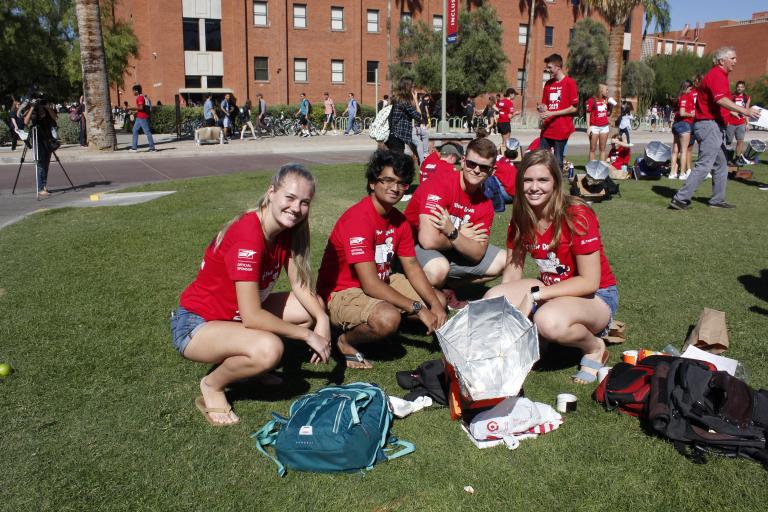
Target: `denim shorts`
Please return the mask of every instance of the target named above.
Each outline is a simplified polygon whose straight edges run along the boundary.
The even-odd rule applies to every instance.
[[[612,322],[618,309],[619,301],[619,295],[617,286],[614,285],[599,289],[595,292],[595,296],[599,298],[608,305],[611,313],[609,321],[606,327],[599,333],[597,333],[597,337],[603,337],[607,335],[609,331]]]
[[[676,121],[672,126],[672,130],[674,134],[692,133],[692,124],[684,121]]]
[[[180,305],[176,311],[171,312],[170,322],[171,326],[172,342],[175,348],[183,355],[186,348],[192,337],[205,325],[206,321],[200,316],[187,310]]]

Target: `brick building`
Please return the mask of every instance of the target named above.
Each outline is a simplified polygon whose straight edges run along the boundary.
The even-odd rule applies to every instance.
[[[768,73],[768,40],[765,33],[768,28],[768,11],[752,13],[751,19],[739,21],[731,20],[723,20],[708,22],[700,29],[698,22],[694,29],[688,25],[682,30],[669,32],[665,34],[654,34],[646,39],[647,46],[643,50],[643,55],[672,54],[681,51],[692,51],[701,56],[724,46],[733,46],[737,53],[738,63],[729,77],[732,82],[740,80],[749,81]]]
[[[338,103],[344,101],[348,92],[354,92],[360,103],[372,105],[376,102],[374,78],[378,68],[380,96],[390,91],[391,85],[386,79],[386,70],[396,53],[397,35],[402,20],[424,20],[437,30],[442,30],[442,0],[409,1],[405,0],[151,0],[119,0],[115,9],[117,18],[131,20],[140,43],[139,58],[131,63],[125,77],[126,91],[134,83],[139,83],[155,102],[172,103],[175,94],[198,102],[206,90],[218,94],[231,91],[241,103],[261,92],[271,104],[297,102],[299,93],[305,91],[312,101],[320,100],[324,91],[329,91]],[[495,0],[488,3],[494,6],[504,29],[503,47],[509,62],[507,69],[508,84],[519,89],[524,78],[524,60],[526,40],[529,34],[532,50],[528,84],[529,108],[534,108],[545,79],[543,58],[552,53],[559,53],[567,59],[567,46],[573,24],[583,16],[570,0],[546,0],[546,18],[539,16],[529,30],[527,9],[519,3]],[[637,8],[626,26],[625,58],[639,60],[643,10]],[[460,8],[465,9],[482,2],[460,2]],[[121,89],[119,101],[131,100]],[[112,98],[116,103],[118,91],[112,89]]]

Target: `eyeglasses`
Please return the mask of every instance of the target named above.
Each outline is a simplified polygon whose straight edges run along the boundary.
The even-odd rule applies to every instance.
[[[376,182],[385,186],[388,187],[395,185],[401,190],[405,191],[410,188],[410,183],[406,183],[398,180],[394,178],[386,177],[378,178],[377,177]]]
[[[494,166],[492,165],[481,164],[472,160],[465,158],[464,161],[465,165],[468,170],[475,171],[476,168],[479,173],[485,174],[489,174],[493,170]]]

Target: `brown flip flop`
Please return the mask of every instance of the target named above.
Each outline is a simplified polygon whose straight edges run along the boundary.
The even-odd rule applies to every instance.
[[[197,408],[203,415],[208,423],[216,427],[223,427],[237,425],[239,422],[239,420],[233,423],[222,423],[213,421],[208,413],[213,413],[228,414],[232,411],[232,407],[230,406],[226,408],[210,408],[205,406],[204,398],[201,396],[195,400],[195,404]]]

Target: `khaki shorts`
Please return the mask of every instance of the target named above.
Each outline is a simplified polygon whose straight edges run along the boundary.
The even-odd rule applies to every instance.
[[[359,288],[351,288],[331,293],[328,304],[330,321],[333,326],[340,327],[345,331],[367,322],[369,315],[378,304],[385,301],[368,296]],[[390,279],[390,286],[403,295],[414,301],[422,300],[405,276],[401,274],[391,274]]]

